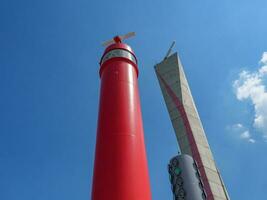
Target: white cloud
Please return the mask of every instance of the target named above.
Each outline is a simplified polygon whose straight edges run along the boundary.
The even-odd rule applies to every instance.
[[[266,74],[267,72],[267,65],[262,66],[259,70],[259,72],[262,76]]]
[[[238,123],[225,127],[229,130],[235,132],[242,130],[244,128],[242,124],[241,123]]]
[[[237,128],[243,128],[243,125],[239,123],[232,125]]]
[[[230,126],[227,126],[227,130],[229,131],[240,138],[241,139],[251,143],[255,143],[256,142],[252,137],[249,131],[243,124],[239,123],[235,124],[234,124]]]
[[[260,61],[261,63],[266,64],[267,64],[267,52],[264,52]]]
[[[264,82],[265,81],[267,80],[267,52],[264,52],[260,61],[261,65],[261,66],[257,71],[253,72],[245,71],[245,70],[240,73],[238,79],[234,81],[233,85],[237,99],[241,101],[248,100],[252,102],[255,111],[254,116],[253,126],[262,133],[264,138],[267,137],[267,94]],[[252,139],[249,141],[253,143],[256,141]]]
[[[250,131],[243,131],[245,132],[241,133],[240,137],[243,139],[249,139],[251,136],[249,132]]]
[[[248,141],[252,143],[255,143],[256,141],[254,139],[250,138]]]

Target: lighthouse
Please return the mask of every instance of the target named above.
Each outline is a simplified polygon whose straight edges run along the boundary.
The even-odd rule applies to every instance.
[[[138,86],[138,70],[137,59],[131,47],[121,41],[134,35],[134,32],[121,36],[116,36],[111,40],[104,43],[107,46],[100,61],[100,67],[99,74],[101,81],[98,121],[96,146],[95,153],[94,170],[92,190],[91,196],[92,200],[102,200],[106,199],[113,200],[151,200],[151,196],[149,178],[146,154],[143,128],[141,110]]]

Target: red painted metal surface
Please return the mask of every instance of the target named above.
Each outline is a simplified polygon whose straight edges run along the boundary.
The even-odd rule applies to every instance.
[[[136,65],[129,59],[121,57],[113,57],[102,64],[100,70],[101,86],[98,125],[94,169],[92,193],[92,200],[150,200],[151,198],[149,178],[144,139],[139,95],[137,79],[138,75],[138,70]],[[135,55],[128,45],[121,43],[116,43],[109,46],[105,51],[103,56],[110,51],[116,49],[120,49],[125,50]]]
[[[197,162],[198,168],[200,172],[202,181],[203,181],[204,188],[207,195],[207,200],[214,200],[214,199],[209,182],[208,181],[207,177],[202,160],[201,159],[199,151],[189,122],[185,109],[182,103],[176,95],[171,88],[161,76],[159,73],[158,75],[164,86],[165,87],[168,94],[171,98],[176,107],[179,112],[186,130],[187,136],[192,154],[193,159]]]

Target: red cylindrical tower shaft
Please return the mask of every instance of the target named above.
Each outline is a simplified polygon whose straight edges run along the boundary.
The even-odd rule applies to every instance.
[[[100,63],[101,90],[100,97],[99,113],[96,148],[95,157],[92,193],[92,200],[150,200],[151,197],[148,170],[146,156],[141,112],[139,95],[137,79],[138,75],[137,60],[132,50],[128,45],[121,43],[116,43],[109,46],[105,51]]]

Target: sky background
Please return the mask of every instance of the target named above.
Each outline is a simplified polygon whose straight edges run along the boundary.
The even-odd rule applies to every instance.
[[[178,147],[153,67],[157,63],[163,59],[172,41],[176,40],[175,50],[179,53],[188,81],[214,156],[232,200],[266,200],[267,176],[266,142],[267,128],[267,104],[265,88],[266,83],[265,62],[263,53],[267,51],[266,41],[267,29],[267,0],[226,0],[222,1],[206,0],[201,1],[185,0],[109,1],[71,0],[22,1],[0,0],[0,200],[86,200],[90,199],[98,109],[99,89],[100,80],[98,74],[99,66],[98,62],[104,50],[101,43],[115,35],[135,31],[137,36],[128,41],[136,53],[139,61],[139,85],[152,194],[154,200],[172,199],[166,166],[170,158],[178,153]]]

